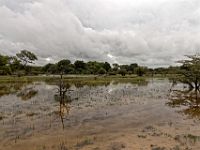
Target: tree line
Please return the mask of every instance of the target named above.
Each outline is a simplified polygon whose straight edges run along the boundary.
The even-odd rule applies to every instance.
[[[135,74],[139,76],[142,76],[146,74],[152,75],[155,74],[167,74],[176,73],[176,71],[180,68],[178,67],[158,68],[154,69],[143,66],[140,66],[136,63],[132,63],[129,65],[120,65],[116,63],[112,64],[112,65],[107,62],[103,62],[93,61],[85,62],[81,60],[77,60],[73,63],[68,59],[64,59],[59,61],[56,63],[49,63],[43,66],[35,66],[30,64],[32,64],[38,59],[36,55],[33,53],[27,50],[22,50],[14,56],[10,56],[2,55],[0,53],[0,75],[28,75],[49,74],[92,74],[96,75],[98,74],[102,75],[104,74],[111,75],[122,74],[120,75],[124,76],[127,74]]]

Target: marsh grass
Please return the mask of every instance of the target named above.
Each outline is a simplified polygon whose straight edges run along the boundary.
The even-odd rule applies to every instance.
[[[80,76],[82,75],[67,75],[63,76],[63,81],[75,81],[73,80],[79,81],[81,80],[90,81],[88,80],[100,82],[101,81],[109,81],[115,79],[118,81],[123,80],[124,80],[131,81],[129,80],[136,81],[141,81],[145,79],[147,77],[143,77],[131,76],[131,75],[123,77],[121,76],[115,75],[117,76],[104,76],[86,75]],[[56,75],[52,75],[54,76],[25,76],[21,77],[9,76],[0,76],[0,83],[15,82],[25,82],[40,81],[44,81],[48,82],[52,81],[56,81],[60,79],[60,76]]]
[[[101,86],[103,85],[108,86],[112,81],[112,84],[126,83],[137,84],[142,86],[148,84],[147,77],[143,77],[131,76],[131,75],[123,77],[121,76],[115,75],[117,76],[90,76],[92,75],[85,76],[87,75],[81,76],[70,76],[66,75],[65,77],[64,75],[62,81],[71,85],[75,85],[77,87],[83,87],[84,85],[91,86]],[[44,82],[50,85],[53,85],[59,83],[60,77],[56,75],[54,76],[25,76],[21,77],[5,76],[0,76],[0,85],[1,87],[1,84],[8,84],[17,85],[30,84],[34,82]],[[1,93],[5,93],[9,94],[10,92],[10,90],[5,90],[6,88],[4,87],[2,91],[0,87],[0,92]]]

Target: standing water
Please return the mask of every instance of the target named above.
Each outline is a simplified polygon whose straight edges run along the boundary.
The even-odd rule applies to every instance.
[[[65,150],[82,149],[101,150],[140,149],[167,149],[171,150],[184,149],[200,149],[200,131],[199,124],[200,114],[199,107],[192,107],[188,104],[195,102],[192,100],[184,100],[178,95],[174,98],[175,94],[171,92],[171,83],[166,79],[148,79],[148,80],[136,83],[126,82],[127,83],[113,81],[104,83],[85,84],[69,82],[65,83],[67,88],[64,98],[65,104],[61,115],[59,106],[58,85],[55,83],[43,82],[21,83],[12,83],[0,84],[0,150],[9,150],[13,149],[18,150]],[[182,88],[182,85],[177,85],[177,88]],[[62,120],[59,118],[62,114]]]

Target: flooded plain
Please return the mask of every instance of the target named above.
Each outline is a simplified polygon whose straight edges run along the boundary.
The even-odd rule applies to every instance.
[[[91,84],[76,82],[65,82],[66,91],[64,96],[65,104],[61,109],[59,104],[58,85],[56,82],[46,82],[42,81],[26,82],[19,82],[0,83],[0,150],[94,150],[177,150],[192,149],[196,150],[200,149],[200,120],[199,99],[193,99],[193,96],[183,96],[185,93],[176,92],[185,88],[184,85],[175,85],[172,91],[172,83],[167,79],[158,79],[154,78],[136,82],[116,82],[114,79],[108,82],[99,82]]]

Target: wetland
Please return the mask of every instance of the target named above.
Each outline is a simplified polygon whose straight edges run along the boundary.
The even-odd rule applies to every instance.
[[[18,150],[76,150],[78,149],[83,150],[131,150],[136,149],[143,150],[157,150],[200,149],[200,124],[199,97],[187,92],[184,84],[177,84],[172,87],[172,82],[166,78],[136,78],[130,77],[122,78],[96,77],[91,76],[87,77],[68,77],[63,79],[63,84],[66,90],[63,99],[65,103],[61,108],[59,101],[59,77],[0,77],[0,150],[9,150],[13,149]]]

